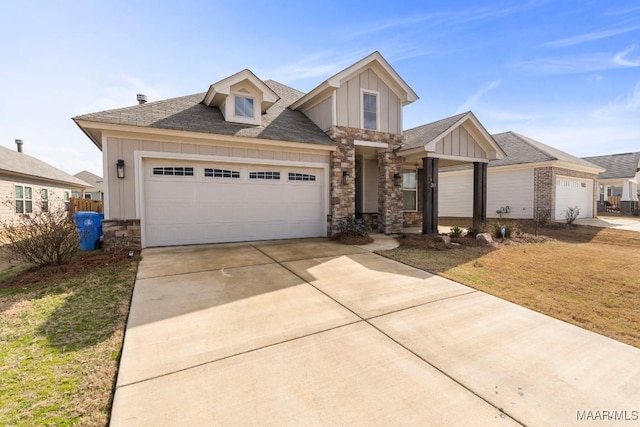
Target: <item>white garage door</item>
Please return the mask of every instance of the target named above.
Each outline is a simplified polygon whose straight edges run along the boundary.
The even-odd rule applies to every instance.
[[[155,160],[145,160],[144,165],[144,193],[143,220],[146,246],[159,246],[306,237],[326,236],[326,210],[324,206],[324,170],[318,169],[296,168],[277,166]]]
[[[562,176],[558,176],[556,180],[556,220],[565,220],[565,213],[569,207],[573,207],[577,206],[580,210],[578,218],[587,218],[593,216],[593,181]]]

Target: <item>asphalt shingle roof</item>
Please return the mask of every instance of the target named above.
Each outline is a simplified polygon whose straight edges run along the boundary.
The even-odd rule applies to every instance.
[[[460,114],[407,130],[403,131],[403,134],[405,138],[405,143],[402,148],[403,150],[421,147],[433,140],[451,127],[463,117],[470,112],[465,112]]]
[[[492,135],[494,139],[507,155],[504,159],[490,161],[489,167],[534,163],[558,160],[586,167],[597,167],[594,164],[547,145],[540,142],[514,132],[510,131],[503,133]]]
[[[77,116],[73,120],[77,120],[167,129],[278,140],[330,145],[336,144],[302,112],[289,109],[288,106],[305,94],[271,79],[264,82],[281,98],[262,115],[262,126],[249,125],[227,122],[218,108],[205,106],[202,102],[206,93],[201,93],[122,108]]]
[[[631,178],[635,177],[639,165],[640,157],[640,152],[634,152],[630,153],[624,153],[600,156],[584,157],[583,159],[606,169],[606,171],[599,174],[599,179]]]
[[[68,174],[32,156],[1,146],[0,147],[0,172],[5,171],[16,174],[39,178],[46,180],[69,184],[84,188],[90,188],[91,185],[76,177]]]
[[[103,178],[88,171],[85,170],[78,173],[74,174],[74,176],[92,185],[93,187],[91,192],[96,192],[100,191],[101,193],[103,190]]]

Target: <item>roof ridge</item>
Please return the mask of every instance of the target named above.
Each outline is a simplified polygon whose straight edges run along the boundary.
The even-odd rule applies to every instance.
[[[526,143],[539,152],[540,152],[549,156],[554,160],[560,160],[557,155],[551,152],[542,149],[541,147],[537,146],[538,144],[546,148],[554,148],[534,139],[518,133],[514,131],[507,131],[514,135],[518,138]],[[575,157],[568,153],[565,153],[570,156]],[[535,144],[531,144],[532,141]]]
[[[403,133],[425,127],[434,125],[437,123],[443,122],[457,117],[461,117],[471,112],[472,111],[466,111],[468,112],[461,113],[451,116],[440,119],[435,121],[420,125],[404,130]],[[452,125],[447,128],[447,129],[452,126]]]

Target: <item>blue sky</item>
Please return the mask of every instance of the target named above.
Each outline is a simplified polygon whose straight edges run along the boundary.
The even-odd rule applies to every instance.
[[[577,156],[640,151],[640,5],[637,0],[581,1],[377,1],[180,1],[44,1],[4,2],[0,16],[0,145],[15,149],[14,139],[24,139],[26,152],[71,174],[86,169],[101,175],[101,153],[70,119],[76,115],[136,104],[135,94],[145,93],[150,101],[206,91],[210,84],[248,67],[262,79],[274,79],[306,92],[337,72],[378,49],[421,98],[405,108],[404,124],[407,129],[471,109],[491,134],[513,130]]]

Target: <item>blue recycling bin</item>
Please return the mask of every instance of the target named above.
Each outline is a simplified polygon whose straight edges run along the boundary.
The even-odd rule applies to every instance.
[[[104,214],[95,212],[85,211],[81,211],[73,214],[74,222],[78,230],[80,241],[80,249],[87,251],[96,249],[99,244],[100,238],[102,235],[102,221],[104,218]]]

